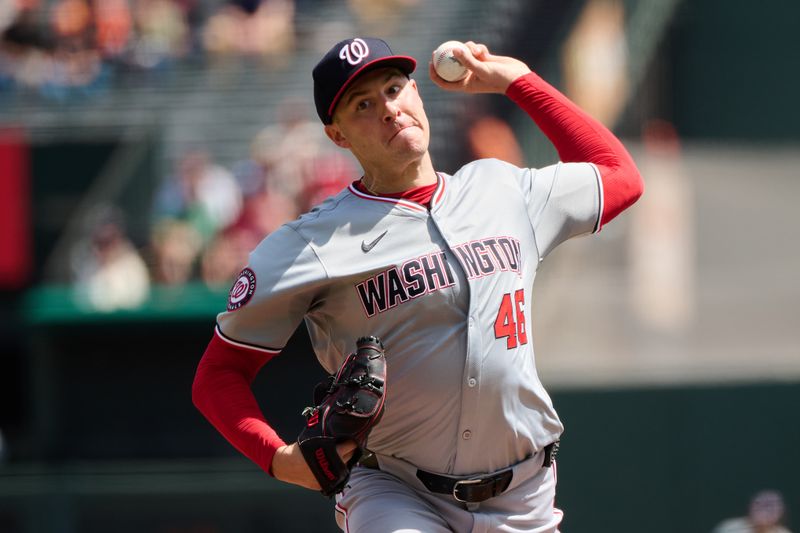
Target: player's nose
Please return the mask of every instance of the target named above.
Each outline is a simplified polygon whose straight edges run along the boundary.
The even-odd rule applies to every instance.
[[[401,112],[397,103],[391,100],[388,100],[384,102],[382,119],[385,123],[389,123],[394,121],[400,116]]]

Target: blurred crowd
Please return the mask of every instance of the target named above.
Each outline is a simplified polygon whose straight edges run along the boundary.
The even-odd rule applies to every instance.
[[[247,255],[263,238],[282,224],[309,210],[329,196],[336,194],[357,177],[357,170],[350,157],[336,148],[325,136],[321,125],[306,118],[306,107],[299,102],[289,101],[282,106],[278,123],[265,128],[253,140],[249,158],[236,162],[230,170],[215,164],[204,150],[189,150],[179,161],[174,176],[165,182],[156,199],[152,254],[152,273],[154,281],[164,284],[180,284],[196,276],[211,286],[228,284],[247,262]]]
[[[181,61],[212,61],[233,56],[257,58],[267,63],[283,63],[296,48],[296,11],[305,3],[312,10],[338,0],[0,0],[0,94],[15,91],[34,92],[47,99],[58,101],[90,96],[108,87],[115,75],[125,75],[132,72],[160,72]],[[356,25],[344,32],[389,35],[394,31],[403,14],[421,0],[347,0],[344,12],[352,15]]]
[[[181,286],[189,282],[200,282],[211,288],[227,288],[246,262],[248,254],[268,233],[346,187],[360,172],[351,156],[330,144],[308,104],[288,100],[281,105],[276,123],[266,127],[252,140],[248,157],[227,167],[214,160],[208,147],[192,146],[181,155],[155,193],[150,233],[144,243],[139,236],[134,243],[122,206],[99,205],[84,215],[82,234],[70,245],[69,271],[77,299],[90,308],[102,311],[136,308],[148,300],[152,286]],[[325,6],[343,14],[339,20],[320,19],[320,25],[348,22],[341,32],[390,35],[419,0],[287,0],[0,0],[0,104],[4,95],[33,95],[54,102],[86,102],[133,79],[150,80],[182,63],[207,68],[228,58],[248,58],[269,66],[291,59],[295,52],[297,11],[316,12]]]
[[[150,285],[179,286],[191,281],[199,281],[213,289],[227,288],[241,269],[247,264],[249,252],[269,233],[340,191],[358,177],[358,167],[348,154],[338,149],[326,138],[320,123],[307,119],[309,110],[304,103],[292,100],[282,103],[278,122],[263,129],[252,141],[249,157],[227,168],[216,163],[205,148],[192,148],[179,157],[172,174],[165,177],[154,198],[152,228],[149,243],[137,249],[127,235],[121,210],[112,206],[100,207],[86,222],[84,236],[73,248],[71,264],[77,294],[89,307],[104,311],[138,307],[148,298]]]
[[[1,0],[0,5],[0,91],[32,90],[47,98],[58,100],[77,95],[90,95],[105,87],[115,73],[134,71],[154,71],[168,67],[177,61],[212,56],[242,55],[266,58],[283,55],[294,48],[294,0],[225,0],[209,3],[202,0]]]

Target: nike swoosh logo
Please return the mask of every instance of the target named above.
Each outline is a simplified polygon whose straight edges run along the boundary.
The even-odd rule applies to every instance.
[[[361,247],[362,251],[365,253],[369,252],[386,234],[389,230],[385,230],[385,231],[372,241],[373,242],[368,243],[362,240]]]

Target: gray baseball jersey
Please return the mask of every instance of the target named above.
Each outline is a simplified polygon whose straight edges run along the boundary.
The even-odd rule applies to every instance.
[[[227,311],[218,315],[218,331],[223,340],[278,353],[304,318],[317,356],[325,370],[333,373],[361,335],[377,335],[384,341],[387,355],[387,388],[384,417],[370,434],[369,447],[376,453],[405,460],[424,470],[455,475],[490,472],[515,464],[557,439],[563,428],[536,372],[530,328],[531,291],[538,264],[553,248],[570,237],[598,230],[602,205],[602,183],[596,166],[585,163],[561,163],[541,169],[521,169],[495,159],[470,163],[451,176],[440,173],[430,209],[410,201],[367,195],[352,186],[267,237],[251,254],[250,261],[231,292]]]

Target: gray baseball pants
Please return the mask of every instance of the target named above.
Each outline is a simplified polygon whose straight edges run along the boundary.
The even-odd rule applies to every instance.
[[[544,453],[540,452],[530,458],[514,466],[512,480],[507,490],[498,496],[477,504],[463,504],[450,495],[431,493],[416,477],[416,467],[404,461],[387,456],[378,456],[380,470],[358,466],[353,471],[347,487],[336,499],[336,521],[345,533],[485,533],[492,532],[515,533],[557,533],[563,514],[554,504],[556,481],[556,464],[549,468],[542,468]]]

